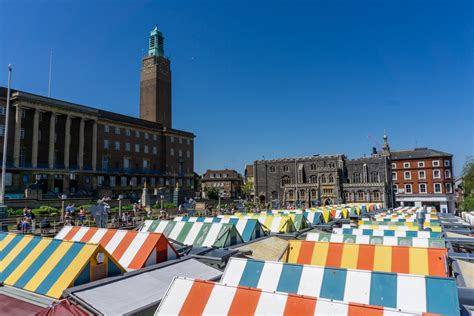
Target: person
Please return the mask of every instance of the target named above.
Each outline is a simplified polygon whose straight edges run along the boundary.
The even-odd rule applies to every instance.
[[[178,210],[178,214],[181,214],[183,209],[182,204],[180,204]]]
[[[28,217],[25,216],[22,221],[21,225],[22,233],[25,234],[28,232],[29,228],[29,224]]]
[[[31,223],[31,229],[32,233],[34,233],[36,228],[35,223],[36,225],[35,217],[36,217],[34,213],[33,213],[31,209],[28,209],[28,218],[30,219]]]
[[[426,211],[425,207],[420,207],[416,212],[416,217],[418,224],[419,230],[424,230],[424,224],[426,216]]]
[[[79,212],[79,221],[81,226],[84,226],[84,221],[86,213],[84,207],[80,207]]]

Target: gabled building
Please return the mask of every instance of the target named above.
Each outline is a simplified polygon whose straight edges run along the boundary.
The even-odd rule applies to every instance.
[[[228,169],[221,170],[207,170],[205,174],[202,177],[201,181],[203,196],[205,199],[207,196],[206,191],[213,188],[217,190],[222,197],[227,198],[236,198],[240,196],[241,188],[243,182],[243,178],[236,170]]]

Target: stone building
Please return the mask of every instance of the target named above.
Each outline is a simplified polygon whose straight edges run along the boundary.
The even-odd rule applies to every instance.
[[[221,197],[230,198],[238,198],[240,195],[241,187],[243,183],[243,179],[241,175],[235,170],[227,169],[222,170],[207,170],[206,172],[202,177],[201,181],[203,197],[208,198],[207,193],[208,189],[215,188],[221,195]]]
[[[132,191],[139,191],[146,182],[148,187],[172,191],[178,182],[180,188],[187,192],[193,190],[194,166],[194,133],[173,129],[171,125],[171,75],[169,59],[164,55],[162,34],[155,28],[150,35],[148,56],[143,58],[140,98],[140,118],[131,117],[95,108],[15,90],[11,94],[8,139],[6,192],[12,194],[21,194],[29,184],[38,182],[44,194],[81,194],[85,195],[126,193]],[[0,154],[3,149],[7,92],[5,88],[0,87]]]
[[[306,157],[288,158],[268,160],[259,160],[254,162],[254,172],[255,202],[266,203],[278,201],[281,207],[293,206],[306,207],[355,202],[381,202],[387,207],[391,207],[394,202],[391,180],[390,150],[388,144],[388,139],[384,135],[384,145],[380,154],[374,150],[370,157],[357,159],[348,159],[343,154],[333,155],[317,155]]]

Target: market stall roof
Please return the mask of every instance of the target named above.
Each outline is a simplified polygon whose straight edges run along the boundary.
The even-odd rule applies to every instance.
[[[181,259],[168,261],[125,274],[121,276],[106,279],[69,289],[65,291],[67,297],[78,301],[82,306],[97,312],[107,315],[130,314],[143,312],[147,310],[155,310],[175,276],[179,276],[209,280],[217,280],[223,275],[221,271],[204,264],[193,258],[188,257]]]
[[[181,278],[176,278],[167,292],[165,297],[156,311],[155,315],[200,315],[204,314],[211,315],[294,315],[302,316],[337,315],[359,316],[364,315],[392,316],[397,315],[413,316],[413,313],[407,313],[389,308],[336,301],[325,299],[278,292],[269,292],[247,287],[238,287],[205,281]]]
[[[43,309],[36,314],[36,316],[88,316],[92,314],[66,299],[64,299],[57,303],[53,304],[53,305]]]
[[[368,224],[364,224],[357,227],[360,229],[383,230],[402,231],[421,231],[418,226],[398,225],[393,224],[387,225]],[[433,232],[442,232],[442,230],[441,226],[433,226],[428,224],[430,223],[426,223],[426,226]]]
[[[260,215],[257,213],[241,213],[244,214],[251,214],[249,215],[219,215],[219,217],[224,218],[239,218],[246,219],[244,218],[250,219],[248,218],[257,219],[261,224],[266,231],[273,233],[291,233],[297,231],[291,216],[287,214],[281,215],[272,215],[264,214]],[[304,216],[301,214],[294,214],[299,215]]]
[[[11,296],[0,293],[0,314],[3,316],[15,316],[20,315],[25,316],[34,315],[43,309],[43,307],[39,306]]]
[[[217,223],[229,223],[234,225],[244,241],[245,242],[259,238],[266,234],[262,227],[261,223],[256,219],[227,218],[213,217],[181,217],[179,216],[174,218],[174,221],[194,222]]]
[[[400,246],[370,245],[359,244],[290,240],[288,249],[282,260],[289,263],[307,264],[339,268],[345,268],[374,271],[389,272],[446,277],[448,270],[446,264],[447,248],[424,248]]]
[[[156,232],[164,234],[169,239],[185,245],[190,245],[198,247],[214,247],[218,248],[227,247],[237,244],[242,243],[243,239],[233,224],[194,222],[184,222],[160,220],[146,220],[140,230],[143,232]]]
[[[288,246],[288,241],[284,239],[277,236],[269,236],[269,237],[258,240],[233,247],[231,249],[235,249],[244,254],[245,257],[251,258],[259,260],[273,260],[277,261],[281,258],[285,251]]]
[[[306,240],[311,241],[333,242],[363,244],[377,244],[393,246],[408,246],[428,248],[428,247],[437,248],[444,248],[446,247],[444,239],[440,238],[423,238],[405,237],[383,236],[352,235],[323,233],[321,232],[308,232],[306,236]]]
[[[339,234],[357,235],[376,236],[386,236],[405,237],[428,238],[438,238],[442,237],[442,233],[438,232],[422,231],[405,231],[383,230],[362,229],[350,228],[334,228],[332,233]]]
[[[100,245],[80,242],[65,241],[42,237],[2,232],[0,244],[0,281],[7,285],[54,298],[61,298],[63,290],[74,285],[83,284],[97,279],[120,274],[125,271],[119,263]]]
[[[157,233],[141,232],[129,230],[122,230],[101,228],[72,226],[64,226],[61,230],[54,238],[56,239],[96,243],[102,246],[124,267],[129,271],[138,269],[168,260],[177,258],[178,254],[174,248],[164,235]]]
[[[244,286],[257,288],[270,292],[278,291],[334,300],[381,306],[398,309],[405,311],[438,313],[445,315],[459,315],[459,303],[455,278],[429,277],[405,274],[324,267],[307,265],[293,264],[271,261],[260,261],[238,258],[231,258],[226,267],[220,283],[232,286]]]

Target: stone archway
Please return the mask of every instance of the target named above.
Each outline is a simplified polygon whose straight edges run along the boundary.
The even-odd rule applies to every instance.
[[[324,202],[324,205],[329,206],[327,205],[332,205],[333,204],[332,200],[328,198],[328,200],[327,198]]]
[[[263,194],[259,196],[259,203],[264,204],[266,203],[266,199],[265,194],[264,196]]]

